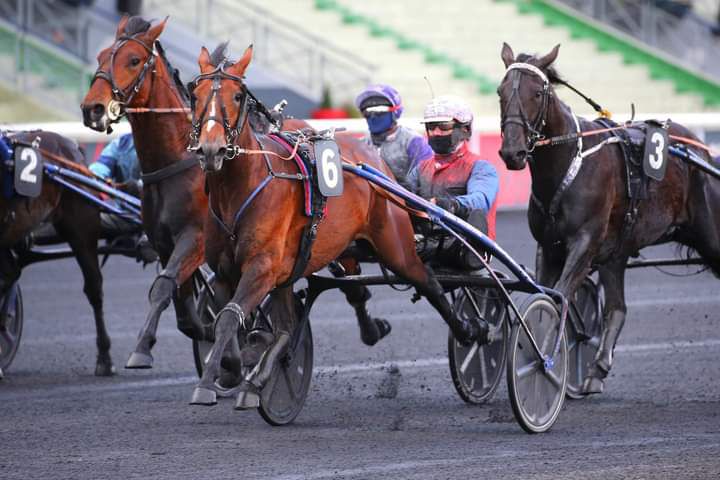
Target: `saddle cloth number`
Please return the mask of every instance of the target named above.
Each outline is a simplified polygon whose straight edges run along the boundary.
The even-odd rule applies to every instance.
[[[337,143],[331,140],[321,140],[314,143],[314,148],[318,177],[318,184],[321,194],[327,197],[334,196],[340,196],[343,192],[343,173],[341,159]]]
[[[668,143],[668,134],[666,130],[662,128],[653,126],[647,126],[646,139],[644,152],[643,169],[646,175],[658,181],[663,180],[667,165]]]
[[[36,197],[40,195],[42,188],[43,167],[42,156],[38,151],[32,148],[23,146],[17,146],[14,151],[14,159],[15,163],[14,174],[14,186],[17,193],[24,196],[31,197]]]

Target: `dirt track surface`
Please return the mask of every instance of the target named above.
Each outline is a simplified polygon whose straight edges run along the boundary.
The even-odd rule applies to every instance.
[[[493,401],[481,407],[465,405],[454,391],[446,363],[447,328],[425,302],[410,304],[410,295],[375,286],[370,310],[392,321],[393,333],[372,349],[361,344],[350,306],[335,292],[323,295],[312,313],[315,344],[315,374],[305,408],[293,425],[281,428],[267,426],[256,412],[235,412],[232,399],[211,408],[188,406],[195,377],[190,341],[176,331],[171,311],[162,317],[153,370],[130,371],[122,369],[147,312],[147,292],[154,274],[126,258],[112,258],[105,269],[105,305],[118,375],[110,379],[94,377],[95,347],[92,313],[82,293],[81,274],[72,260],[36,265],[25,270],[21,283],[25,300],[25,329],[19,353],[0,385],[0,479],[58,478],[89,479],[104,478],[204,479],[224,478],[300,479],[369,478],[417,479],[434,478],[720,478],[720,298],[718,281],[708,273],[685,278],[666,276],[653,269],[629,272],[626,283],[630,311],[604,395],[567,403],[549,434],[529,436],[514,421],[504,380]],[[523,214],[512,213],[499,216],[498,239],[516,260],[532,266],[534,251]],[[388,361],[400,366],[397,397],[381,398],[389,376]]]

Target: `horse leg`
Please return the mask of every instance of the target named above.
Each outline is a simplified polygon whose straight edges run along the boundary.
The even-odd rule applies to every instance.
[[[553,256],[549,250],[538,244],[536,251],[536,259],[535,274],[537,281],[540,285],[555,285],[562,273],[563,263]]]
[[[367,308],[367,302],[371,297],[371,293],[367,286],[361,285],[346,285],[339,288],[345,295],[348,302],[355,310],[362,341],[365,345],[372,346],[391,332],[391,326],[389,322],[382,318],[375,318],[370,315]],[[338,272],[334,269],[331,269],[331,273],[336,277],[346,275],[344,274],[357,275],[361,273],[360,263],[353,259],[345,258],[340,261],[346,273]]]
[[[393,228],[387,228],[377,231],[372,240],[379,260],[390,268],[393,272],[413,285],[421,295],[426,297],[431,304],[446,322],[456,339],[464,345],[470,345],[475,341],[486,344],[489,326],[485,319],[479,318],[472,320],[461,319],[456,313],[447,299],[443,288],[435,277],[431,268],[422,263],[416,252],[411,230],[407,235],[398,235],[399,224]],[[398,238],[406,241],[398,242]]]
[[[250,315],[275,285],[276,278],[271,257],[266,254],[256,256],[251,264],[244,268],[242,276],[229,303],[219,312],[215,322],[215,340],[204,368],[202,377],[194,390],[190,404],[199,405],[212,405],[216,404],[215,380],[220,376],[221,365],[226,349],[236,335],[240,325],[246,327],[245,322],[249,320]]]
[[[63,223],[59,223],[54,226],[58,232],[69,244],[81,269],[84,280],[84,286],[83,290],[93,310],[96,328],[96,341],[98,352],[95,372],[95,376],[111,376],[115,374],[115,369],[110,354],[111,342],[105,325],[103,307],[103,279],[98,260],[97,245],[98,237],[88,233],[88,231],[75,225],[67,225]]]
[[[167,308],[176,294],[178,282],[182,284],[202,261],[203,250],[200,246],[200,234],[194,231],[184,231],[176,242],[171,255],[164,268],[155,279],[150,289],[149,295],[150,309],[145,324],[138,335],[138,341],[134,351],[130,356],[124,368],[152,368],[153,360],[151,352],[152,348],[156,342],[156,335],[161,313]],[[178,317],[178,327],[185,322]],[[188,313],[181,306],[180,313]],[[203,331],[198,325],[197,330]],[[188,275],[183,279],[181,275]]]
[[[258,408],[260,404],[260,396],[263,389],[269,380],[276,365],[287,352],[291,339],[291,333],[296,322],[296,313],[292,286],[274,289],[271,294],[275,339],[263,353],[258,363],[245,378],[240,386],[235,408],[239,410]]]
[[[627,261],[627,257],[621,257],[599,268],[599,276],[605,292],[605,322],[598,350],[593,363],[590,368],[583,384],[583,392],[587,394],[602,393],[604,386],[604,379],[612,367],[614,350],[616,343],[624,324],[626,316],[626,306],[624,292],[624,275]]]

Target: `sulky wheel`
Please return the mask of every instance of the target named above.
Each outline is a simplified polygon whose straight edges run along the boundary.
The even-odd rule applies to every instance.
[[[490,324],[489,343],[482,345],[475,343],[468,348],[457,342],[451,332],[448,339],[448,350],[450,370],[456,391],[465,402],[473,404],[481,404],[487,402],[493,395],[501,379],[506,360],[508,333],[507,311],[505,302],[494,288],[462,287],[453,306],[456,312],[464,319],[480,316]]]
[[[563,331],[560,340],[560,349],[549,362],[540,360],[528,336],[519,321],[514,322],[509,347],[509,354],[507,368],[507,377],[510,400],[516,419],[523,429],[529,433],[540,433],[549,430],[556,420],[563,405],[567,386],[568,362],[567,342]],[[553,301],[545,294],[534,294],[525,301],[520,311],[532,336],[543,355],[547,358],[552,354],[560,328],[560,316]]]
[[[193,289],[194,305],[198,316],[204,325],[213,328],[215,317],[220,308],[216,304],[214,300],[213,286],[214,282],[214,275],[208,268],[201,266],[195,273],[193,277]],[[200,378],[202,376],[204,361],[212,346],[212,342],[204,340],[197,340],[193,339],[193,353],[196,370]]]
[[[567,397],[573,399],[578,399],[586,397],[582,392],[582,385],[591,364],[594,360],[600,341],[603,324],[603,310],[604,298],[601,289],[591,277],[587,277],[576,292],[570,314],[575,316],[567,321],[568,361],[568,374]],[[578,332],[573,320],[582,327],[583,332]]]
[[[14,358],[18,348],[23,328],[23,311],[22,296],[20,286],[17,282],[10,287],[5,295],[0,298],[0,378],[2,378],[2,372],[10,366]]]
[[[295,348],[279,361],[262,392],[259,412],[265,421],[274,426],[279,426],[291,423],[301,411],[308,393],[312,376],[313,360],[313,341],[309,318],[300,330],[296,332]],[[298,321],[302,318],[303,305],[297,296]],[[293,341],[289,345],[292,350]]]

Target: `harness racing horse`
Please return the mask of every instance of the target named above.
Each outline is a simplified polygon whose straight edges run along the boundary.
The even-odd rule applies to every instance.
[[[509,170],[521,170],[529,163],[532,180],[532,194],[528,211],[529,227],[538,244],[536,255],[536,269],[539,283],[552,286],[571,299],[590,271],[597,268],[606,298],[603,329],[598,350],[582,386],[583,393],[602,393],[604,380],[612,366],[614,349],[625,320],[624,274],[628,258],[646,246],[671,241],[677,241],[696,250],[716,275],[720,274],[720,211],[713,207],[720,202],[720,183],[668,151],[664,180],[648,179],[644,199],[631,198],[629,186],[631,173],[621,146],[628,134],[618,137],[608,131],[608,124],[578,118],[556,95],[553,85],[565,83],[552,66],[558,55],[559,45],[546,55],[538,58],[523,53],[516,58],[510,46],[504,43],[501,56],[507,70],[499,89],[503,138],[500,154]],[[696,141],[694,136],[683,126],[668,121],[668,135]],[[707,152],[690,144],[688,148],[710,163]],[[579,132],[602,130],[583,137]]]
[[[151,368],[153,363],[151,350],[156,341],[156,333],[160,316],[173,300],[179,330],[191,338],[202,340],[206,335],[193,307],[191,276],[203,262],[204,252],[203,221],[207,208],[207,197],[204,191],[204,177],[192,155],[185,151],[190,128],[187,92],[176,76],[157,40],[165,26],[167,19],[154,26],[141,18],[124,16],[119,23],[114,44],[98,54],[98,69],[81,106],[85,125],[98,131],[111,131],[111,125],[126,113],[131,126],[143,180],[142,220],[144,229],[158,254],[163,268],[154,281],[149,293],[150,308],[146,322],[139,334],[137,345],[125,368]]]
[[[29,253],[23,243],[31,231],[44,222],[51,222],[61,239],[68,242],[82,271],[84,282],[83,290],[93,310],[97,334],[96,341],[98,352],[95,372],[96,376],[112,376],[115,372],[110,353],[111,342],[105,324],[103,309],[102,275],[98,259],[98,241],[101,235],[100,208],[69,189],[43,177],[40,195],[34,198],[17,195],[0,195],[0,296],[4,297],[20,276],[22,268],[28,263],[26,257]],[[72,163],[87,173],[85,158],[74,141],[46,130],[13,134],[8,138],[20,145],[32,146],[40,151],[47,161],[53,163],[52,156],[67,162],[66,167],[73,167]],[[10,347],[4,335],[8,334],[5,323],[6,319],[4,307],[0,319],[0,353],[6,354]],[[3,176],[9,172],[3,168]]]
[[[259,407],[260,394],[274,367],[287,351],[297,318],[292,285],[298,252],[308,220],[303,211],[303,183],[287,177],[298,177],[295,163],[282,159],[288,157],[288,149],[272,138],[256,134],[247,124],[247,109],[251,95],[242,78],[253,56],[251,46],[235,64],[210,55],[204,47],[199,58],[200,74],[194,81],[194,146],[206,175],[211,207],[206,222],[206,260],[217,275],[216,286],[230,293],[230,301],[217,315],[215,325],[215,342],[208,356],[203,375],[193,394],[191,403],[209,405],[216,404],[216,382],[223,356],[248,316],[269,293],[273,306],[275,335],[259,362],[244,378],[237,388],[238,395],[236,409]],[[306,276],[324,267],[340,256],[353,239],[365,239],[372,245],[380,262],[414,285],[443,316],[456,338],[469,345],[484,333],[476,319],[462,320],[457,316],[444,296],[442,287],[420,260],[415,251],[412,225],[408,214],[372,189],[366,180],[345,173],[343,195],[328,197],[324,215],[317,228],[310,256],[299,276]],[[350,163],[366,162],[391,177],[390,171],[371,148],[349,135],[338,135],[336,139],[343,158]]]
[[[119,23],[114,44],[98,54],[99,66],[92,84],[83,101],[82,107],[85,125],[99,131],[106,131],[126,113],[130,122],[143,176],[143,226],[159,256],[163,270],[154,281],[149,296],[151,306],[135,350],[128,360],[126,368],[151,368],[153,361],[151,350],[156,341],[156,334],[160,315],[173,299],[179,329],[191,338],[212,340],[212,332],[204,331],[193,309],[191,275],[204,262],[204,221],[207,211],[207,195],[205,191],[205,177],[199,168],[195,156],[185,151],[191,130],[187,92],[166,57],[158,39],[165,26],[166,20],[154,26],[141,18],[125,16]],[[356,311],[363,341],[371,346],[390,331],[389,323],[370,317],[367,312],[366,303],[369,296],[366,288],[351,286],[343,290]],[[284,128],[291,130],[309,126],[304,121],[289,119],[284,121]],[[352,263],[344,262],[349,273],[354,271]]]

